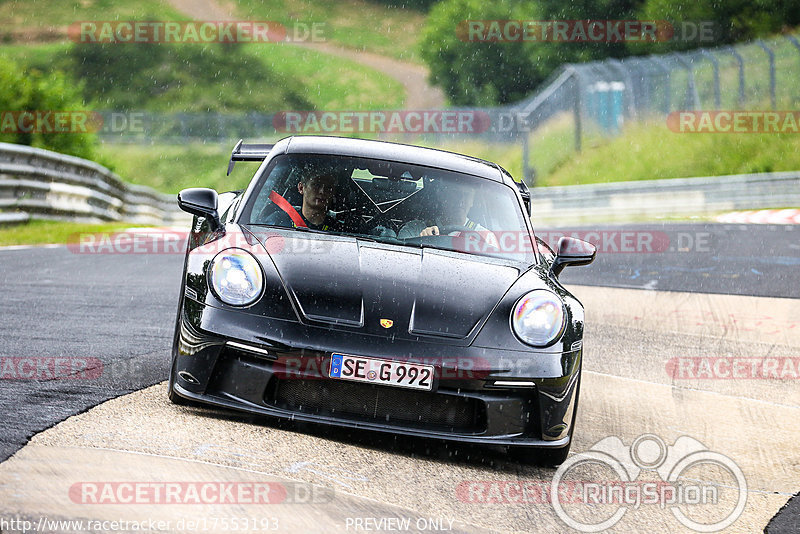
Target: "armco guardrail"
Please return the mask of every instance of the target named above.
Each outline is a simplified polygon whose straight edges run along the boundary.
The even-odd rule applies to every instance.
[[[787,207],[800,207],[800,171],[696,178],[686,178],[623,182],[570,186],[533,188],[533,220],[536,225],[556,226],[566,224],[637,221],[696,215],[709,215],[727,211]]]
[[[784,207],[800,207],[800,171],[697,178],[685,178],[556,187],[533,188],[534,222],[539,226],[607,222],[617,222],[712,214],[728,211]],[[179,210],[174,196],[159,193],[149,188],[127,184],[106,168],[93,162],[40,149],[0,142],[0,222],[25,221],[28,217],[91,221],[126,221],[145,224],[161,224],[188,223],[188,216]]]
[[[82,221],[122,221],[145,224],[171,224],[188,220],[185,214],[178,210],[175,197],[157,192],[149,188],[127,184],[111,171],[94,162],[45,150],[16,144],[0,143],[0,210],[5,221],[24,220],[26,215],[36,218]]]

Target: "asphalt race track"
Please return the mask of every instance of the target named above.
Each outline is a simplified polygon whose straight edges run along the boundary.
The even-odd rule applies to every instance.
[[[444,531],[467,532],[572,531],[544,496],[556,471],[514,462],[501,450],[445,446],[439,443],[273,422],[234,413],[170,405],[165,386],[182,259],[182,255],[76,254],[63,247],[1,249],[0,357],[8,367],[0,367],[0,518],[170,521],[170,530],[234,531],[233,519],[251,521],[249,531]],[[720,500],[714,506],[682,508],[684,516],[708,523],[722,519],[740,494],[747,497],[740,517],[729,527],[731,532],[760,532],[799,488],[800,390],[796,386],[800,367],[800,227],[787,225],[673,224],[605,227],[600,233],[598,260],[590,267],[567,269],[561,278],[588,308],[581,401],[573,454],[588,451],[605,438],[618,437],[627,447],[642,435],[653,434],[669,447],[686,435],[742,471],[747,487],[743,493],[732,471],[697,470],[685,477],[712,485]],[[256,481],[285,488],[284,500],[271,506],[129,504],[91,505],[77,495],[91,481]],[[670,506],[629,506],[613,531],[690,531]],[[55,377],[32,379],[8,374],[21,371],[13,364],[27,358],[70,361]],[[797,532],[798,512],[788,509],[771,524],[769,532]],[[586,504],[569,502],[570,517],[586,518]],[[608,474],[595,471],[582,480],[606,481]],[[770,359],[772,373],[751,364]],[[189,528],[186,520],[203,518],[209,523]],[[615,233],[635,233],[630,241]],[[530,490],[521,500],[519,486]],[[574,228],[569,233],[598,229]]]
[[[0,388],[0,460],[4,460],[28,441],[32,435],[104,401],[160,382],[166,377],[179,289],[182,257],[178,255],[75,255],[65,247],[39,248],[0,250],[2,297],[0,328],[0,355],[6,358],[73,358],[86,360],[87,374],[94,376],[92,369],[98,370],[99,379],[57,380],[4,379]],[[14,372],[7,368],[4,378]],[[71,372],[65,368],[61,375]]]
[[[552,237],[561,234],[589,237],[598,247],[598,255],[594,263],[583,269],[567,269],[561,279],[566,284],[579,284],[629,288],[774,297],[800,298],[800,285],[797,280],[800,269],[800,225],[691,224],[631,224],[624,226],[580,227],[542,230],[543,237]],[[592,240],[590,233],[597,234]]]

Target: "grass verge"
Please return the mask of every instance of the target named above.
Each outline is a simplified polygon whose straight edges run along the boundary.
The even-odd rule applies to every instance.
[[[537,185],[565,185],[672,178],[710,176],[800,170],[800,136],[793,134],[681,134],[668,130],[664,124],[631,124],[619,137],[589,146],[549,174],[542,176]]]
[[[570,121],[557,119],[539,130],[530,139],[530,166],[536,171],[535,186],[558,186],[629,181],[787,171],[800,170],[800,136],[796,134],[727,134],[700,134],[674,133],[662,122],[629,124],[616,138],[584,140],[582,153],[574,153],[573,129]],[[437,147],[485,159],[501,164],[518,180],[522,175],[522,144],[494,144],[467,140],[462,142]]]
[[[66,27],[75,22],[87,21],[142,20],[155,16],[160,20],[185,20],[189,18],[173,8],[163,0],[7,0],[0,3],[0,35],[10,35],[17,39],[43,37],[42,31]]]
[[[175,194],[185,187],[210,187],[220,192],[239,189],[246,187],[258,167],[257,163],[239,162],[230,176],[226,176],[227,165],[233,143],[206,144],[198,143],[177,145],[142,145],[104,144],[100,146],[99,152],[101,159],[112,163],[113,170],[128,182],[151,187],[166,193]]]
[[[297,27],[299,36],[304,28],[314,23],[324,23],[320,27],[325,39],[348,48],[367,51],[409,61],[420,62],[417,45],[420,31],[426,19],[423,12],[408,8],[391,7],[363,0],[236,0],[237,12],[241,18],[252,20],[272,20],[283,24],[291,36]]]
[[[326,40],[352,49],[363,50],[406,60],[420,62],[417,47],[420,29],[424,24],[426,14],[412,8],[391,7],[384,4],[359,0],[233,0],[237,20],[265,20],[278,22],[285,26],[289,37],[303,36],[313,23],[322,24],[318,29]],[[12,0],[0,1],[0,38],[10,41],[54,40],[63,38],[63,28],[80,21],[149,20],[188,20],[192,18],[174,8],[167,0]]]
[[[60,221],[32,220],[25,223],[5,225],[0,225],[0,246],[50,244],[65,244],[76,241],[76,234],[86,233],[119,231],[130,227],[147,225],[136,225],[129,223],[77,223]]]
[[[129,87],[110,85],[103,99],[92,106],[96,109],[129,109],[167,112],[232,111],[267,113],[298,108],[293,102],[306,102],[300,108],[364,110],[401,108],[405,100],[405,91],[402,84],[386,75],[350,60],[331,56],[302,47],[273,43],[242,45],[235,55],[237,64],[254,63],[250,78],[246,77],[249,70],[243,67],[235,77],[218,77],[218,68],[199,73],[180,59],[190,53],[186,49],[177,54],[166,54],[160,67],[152,67],[161,72],[162,86],[133,92]],[[38,44],[8,44],[0,48],[0,54],[27,68],[48,72],[55,68],[69,73],[71,69],[70,42]],[[220,53],[214,52],[207,62],[217,64]],[[281,87],[285,82],[292,87]],[[120,64],[116,70],[125,68]]]

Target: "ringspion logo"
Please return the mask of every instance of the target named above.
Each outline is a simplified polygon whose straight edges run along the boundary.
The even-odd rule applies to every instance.
[[[549,494],[556,514],[566,525],[580,532],[600,532],[613,527],[631,510],[650,505],[663,509],[668,508],[676,520],[685,527],[700,532],[715,532],[731,526],[743,512],[747,499],[747,482],[741,469],[731,458],[711,450],[694,438],[682,435],[671,446],[654,434],[642,434],[627,447],[617,436],[607,437],[594,444],[590,449],[572,456],[559,466],[552,480]],[[563,486],[574,487],[576,480],[580,481],[580,498],[564,499]],[[643,481],[639,478],[642,473],[657,474],[659,479]],[[700,517],[698,510],[709,512]]]

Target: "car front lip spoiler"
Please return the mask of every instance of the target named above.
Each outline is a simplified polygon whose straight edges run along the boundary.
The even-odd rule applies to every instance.
[[[568,435],[558,440],[545,440],[525,437],[464,435],[437,432],[393,426],[385,426],[328,417],[323,417],[268,408],[253,404],[240,401],[236,401],[213,395],[200,394],[188,391],[175,382],[172,387],[178,395],[187,399],[235,410],[275,417],[286,420],[332,425],[344,428],[375,431],[397,435],[405,435],[474,444],[513,446],[527,446],[541,448],[560,448],[569,444],[570,436]]]

